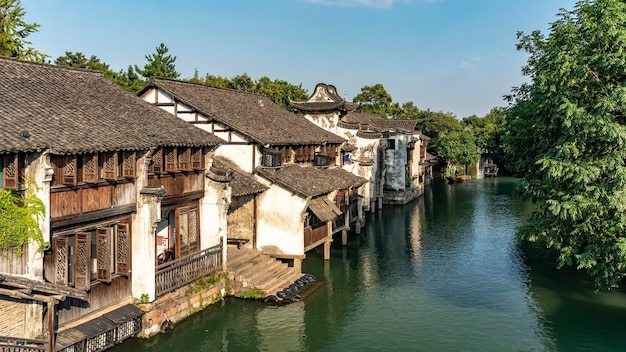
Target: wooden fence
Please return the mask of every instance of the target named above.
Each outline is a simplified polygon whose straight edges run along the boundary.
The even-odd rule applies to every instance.
[[[192,282],[201,277],[212,273],[222,268],[222,245],[218,245],[187,256],[167,262],[157,266],[156,279],[156,298],[160,297],[167,293],[177,289]]]
[[[304,231],[304,246],[306,251],[312,248],[311,246],[314,245],[328,237],[328,225],[326,225],[313,229],[310,227],[306,227]]]
[[[43,340],[36,340],[20,338],[8,337],[0,336],[0,351],[5,352],[43,352],[48,351],[48,342]]]

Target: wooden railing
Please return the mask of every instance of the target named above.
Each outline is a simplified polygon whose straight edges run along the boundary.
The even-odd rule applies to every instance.
[[[304,244],[305,250],[308,250],[310,246],[315,244],[329,236],[328,235],[328,224],[314,229],[310,227],[306,227],[304,231]]]
[[[43,340],[36,340],[10,337],[0,336],[0,351],[23,352],[43,352],[48,351],[48,342]]]
[[[222,268],[222,245],[218,245],[157,266],[156,279],[156,298],[160,297],[165,294],[186,285],[203,276],[205,276]]]

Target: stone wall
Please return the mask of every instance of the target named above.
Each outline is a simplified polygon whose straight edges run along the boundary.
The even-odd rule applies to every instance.
[[[164,296],[152,303],[136,305],[145,312],[142,320],[142,330],[138,337],[143,338],[149,338],[161,332],[161,327],[166,318],[170,320],[174,324],[203,309],[209,305],[218,301],[226,294],[226,286],[224,280],[220,280],[212,286],[208,288],[200,288],[196,283],[188,285]]]

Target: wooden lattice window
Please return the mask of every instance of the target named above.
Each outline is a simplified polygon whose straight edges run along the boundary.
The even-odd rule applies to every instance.
[[[19,186],[19,173],[18,154],[8,154],[0,157],[1,168],[0,187],[6,189],[17,190]]]
[[[191,164],[193,169],[202,169],[203,167],[203,157],[202,148],[193,148],[191,154]]]
[[[191,162],[190,149],[188,148],[182,148],[178,150],[178,170],[190,170],[191,168]]]
[[[91,273],[90,269],[91,253],[91,233],[77,233],[76,236],[75,258],[74,269],[74,286],[78,289],[89,290],[91,285]]]
[[[163,172],[164,168],[163,167],[163,151],[160,147],[159,149],[155,150],[152,156],[151,161],[152,161],[150,167],[150,173],[159,173]]]
[[[129,244],[129,238],[128,224],[116,224],[116,251],[115,255],[116,259],[116,264],[115,273],[123,275],[128,275],[130,267]]]
[[[165,172],[166,171],[176,171],[177,157],[176,152],[176,148],[165,148],[164,155]]]
[[[281,166],[282,160],[282,153],[279,151],[272,149],[264,149],[262,153],[262,166],[267,167],[277,167]]]
[[[102,175],[104,179],[113,180],[117,178],[118,174],[118,153],[114,152],[107,152],[103,154],[102,167]]]
[[[110,283],[112,275],[111,270],[111,259],[110,248],[111,233],[109,228],[100,228],[96,230],[96,259],[97,263],[96,280],[103,282]]]
[[[86,154],[82,156],[82,181],[85,182],[94,183],[98,181],[98,155],[94,153],[95,154]]]
[[[68,284],[68,246],[66,238],[54,238],[53,242],[54,244],[54,251],[55,273],[55,278],[54,280],[55,284],[64,285],[64,286]]]
[[[77,181],[77,160],[76,156],[70,155],[62,156],[62,170],[63,168],[62,177],[62,183],[66,185],[75,185]]]
[[[189,240],[190,252],[194,252],[198,250],[199,239],[198,232],[198,208],[191,208],[189,211]]]
[[[136,153],[133,151],[125,151],[127,152],[123,152],[122,169],[122,176],[128,178],[134,178],[136,175],[135,169],[136,161]]]

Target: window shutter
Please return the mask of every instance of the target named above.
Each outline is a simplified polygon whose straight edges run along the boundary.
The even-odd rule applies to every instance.
[[[136,174],[135,173],[135,155],[136,155],[134,151],[130,151],[128,152],[124,152],[123,154],[122,173],[123,177],[130,178],[134,178]]]
[[[202,164],[203,157],[202,148],[193,148],[192,153],[192,161],[191,161],[193,170],[194,169],[202,169],[203,167],[203,162]]]
[[[55,284],[64,285],[65,287],[68,283],[68,253],[67,238],[54,238],[54,251],[55,273]]]
[[[3,181],[5,189],[17,190],[19,186],[18,158],[18,154],[10,154],[5,156],[4,157],[4,167],[2,171],[3,175]]]
[[[190,156],[190,149],[188,148],[180,148],[178,151],[178,169],[181,170],[189,170],[191,169]]]
[[[110,283],[111,281],[111,267],[110,244],[110,233],[109,229],[104,228],[100,228],[96,230],[96,247],[97,255],[96,253],[97,263],[97,271],[96,276],[98,281]]]
[[[116,237],[116,273],[123,275],[128,275],[130,267],[130,262],[128,253],[129,243],[128,224],[117,224],[116,229],[117,236]]]
[[[197,252],[199,247],[198,224],[198,208],[194,207],[189,210],[189,224],[188,228],[189,238],[189,249],[190,253]]]
[[[91,282],[91,272],[90,268],[91,254],[91,233],[76,233],[76,252],[74,274],[75,272],[75,288],[89,291]]]
[[[152,162],[150,166],[150,173],[159,173],[163,172],[163,151],[160,147],[159,149],[155,150],[152,156]]]
[[[82,180],[83,182],[87,182],[94,183],[98,181],[98,154],[85,154],[83,156],[83,160],[82,173],[83,171]]]
[[[117,169],[118,165],[117,158],[117,152],[107,152],[103,154],[103,162],[102,166],[103,174],[103,178],[113,180],[117,178]]]
[[[63,184],[68,185],[75,185],[76,183],[77,164],[76,161],[77,160],[75,155],[69,155],[63,157]]]
[[[165,158],[164,164],[165,162],[165,171],[175,171],[176,169],[176,163],[177,159],[176,154],[176,149],[174,148],[167,148],[165,151],[164,160]]]

